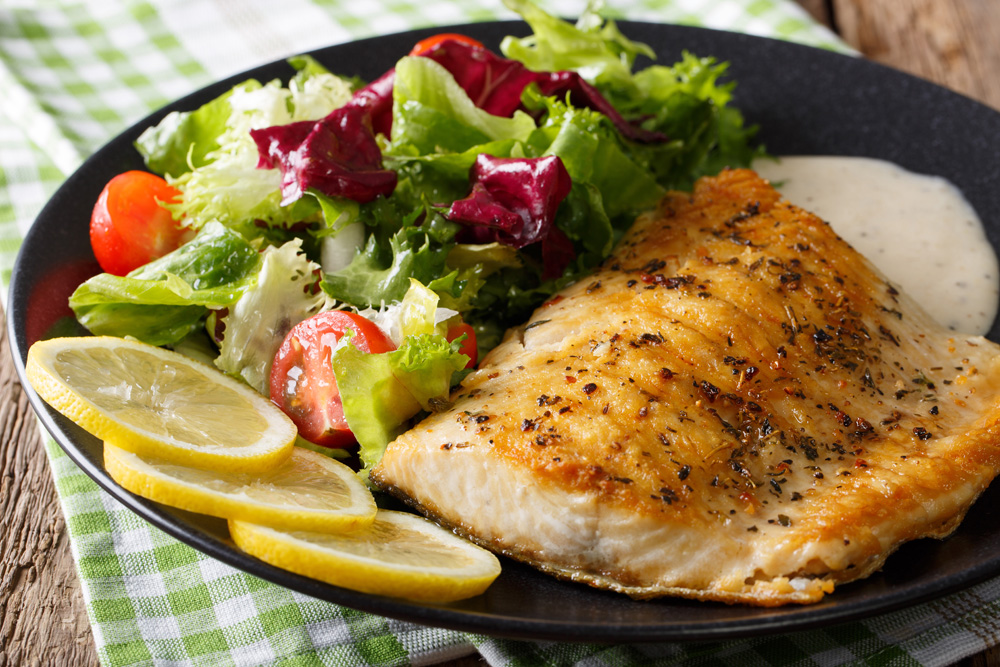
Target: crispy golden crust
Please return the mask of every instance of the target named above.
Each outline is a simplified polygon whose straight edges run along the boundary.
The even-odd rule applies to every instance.
[[[540,307],[525,326],[512,330],[455,394],[453,409],[433,416],[391,444],[372,479],[481,543],[564,577],[642,597],[666,595],[766,605],[817,601],[835,585],[870,575],[903,541],[948,535],[1000,467],[1000,368],[994,343],[944,330],[816,217],[786,202],[752,171],[737,170],[699,181],[693,194],[671,193],[654,213],[642,216],[602,268]]]

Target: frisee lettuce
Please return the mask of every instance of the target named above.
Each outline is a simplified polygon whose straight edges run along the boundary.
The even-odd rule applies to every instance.
[[[308,259],[302,252],[302,242],[297,239],[278,247],[267,247],[261,254],[261,265],[255,282],[245,290],[238,300],[217,316],[218,323],[215,329],[221,331],[221,339],[215,365],[225,372],[242,379],[259,392],[268,395],[271,365],[279,346],[292,327],[312,315],[330,308],[333,304],[317,286],[318,265]]]
[[[351,83],[330,73],[311,58],[300,57],[292,61],[300,70],[285,88],[277,80],[262,84],[252,79],[239,84],[218,98],[187,114],[170,115],[140,136],[137,146],[151,170],[164,174],[184,194],[179,202],[168,206],[175,218],[196,230],[211,220],[220,221],[250,237],[256,234],[254,227],[263,224],[275,227],[322,221],[321,207],[314,198],[305,198],[290,206],[281,206],[281,173],[272,169],[258,169],[257,147],[250,135],[250,130],[321,118],[350,99],[352,92]]]

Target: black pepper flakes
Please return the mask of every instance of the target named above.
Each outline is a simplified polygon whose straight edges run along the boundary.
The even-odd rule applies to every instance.
[[[678,499],[677,493],[668,487],[661,487],[659,490],[660,496],[653,496],[653,498],[657,498],[668,504],[671,504]]]
[[[813,340],[818,344],[824,344],[829,342],[833,340],[833,337],[825,331],[821,329],[817,329],[813,335]]]
[[[702,381],[699,386],[701,392],[709,402],[714,402],[720,393],[720,389],[714,385],[707,381]]]
[[[662,335],[658,333],[642,333],[637,342],[639,344],[645,344],[649,345],[656,344],[661,344],[665,341]]]

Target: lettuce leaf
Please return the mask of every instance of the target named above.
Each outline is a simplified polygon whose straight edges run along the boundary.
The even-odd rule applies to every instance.
[[[409,288],[411,277],[426,285],[446,272],[447,248],[435,243],[420,227],[402,226],[388,241],[388,248],[380,242],[376,234],[370,235],[364,248],[346,268],[324,276],[320,286],[332,298],[349,303],[359,308],[372,307],[377,308],[384,304],[401,301]]]
[[[439,334],[423,334],[407,337],[396,351],[377,354],[360,352],[350,341],[350,336],[345,336],[333,353],[332,362],[343,404],[345,417],[360,446],[359,454],[366,471],[377,464],[389,442],[404,430],[409,420],[422,410],[441,409],[446,406],[453,375],[464,368],[469,359],[459,351],[460,342],[449,343]]]
[[[154,345],[168,345],[178,342],[197,327],[209,308],[225,308],[235,303],[256,280],[261,261],[258,251],[239,234],[218,223],[208,223],[191,241],[172,252],[122,277],[104,273],[87,280],[71,295],[69,303],[80,323],[96,335],[130,336]]]
[[[472,186],[469,196],[453,202],[446,215],[449,220],[462,224],[464,228],[458,235],[459,240],[480,243],[497,242],[517,248],[539,243],[544,277],[559,277],[575,255],[572,244],[561,230],[554,225],[557,210],[570,191],[572,182],[560,158],[556,156],[533,158],[498,158],[481,153],[469,174]]]
[[[315,288],[319,267],[302,254],[302,240],[296,239],[278,247],[268,247],[261,254],[262,260],[260,269],[254,284],[248,287],[234,304],[220,314],[222,338],[215,365],[222,370],[241,379],[262,394],[268,395],[271,364],[279,346],[293,326],[313,315],[332,306],[323,292]]]
[[[529,0],[504,0],[505,5],[522,16],[532,29],[532,34],[523,38],[505,37],[500,48],[504,55],[521,62],[533,71],[575,71],[587,81],[598,86],[632,87],[631,70],[637,56],[656,57],[649,46],[627,39],[618,29],[613,21],[606,21],[598,14],[599,4],[590,4],[575,25],[547,13]]]
[[[145,130],[134,143],[150,171],[174,178],[178,177],[194,168],[203,167],[211,161],[210,154],[219,149],[219,138],[225,129],[231,110],[229,103],[230,90],[194,111],[186,112],[173,111],[163,118],[160,123]]]
[[[230,109],[223,132],[215,140],[216,147],[208,151],[203,164],[172,179],[172,184],[183,192],[181,200],[169,206],[176,219],[183,219],[186,225],[197,229],[213,219],[236,229],[249,238],[260,234],[260,226],[289,228],[304,222],[322,222],[322,213],[318,202],[312,197],[302,198],[290,206],[282,206],[281,173],[278,169],[257,169],[259,153],[250,131],[301,121],[316,121],[351,99],[351,88],[347,81],[328,73],[316,72],[310,76],[293,79],[286,89],[276,80],[263,85],[253,80],[234,86],[224,101]]]
[[[585,183],[593,186],[600,192],[606,217],[613,219],[626,216],[624,224],[629,225],[636,213],[653,205],[666,193],[647,164],[637,161],[629,152],[638,149],[639,144],[624,142],[601,114],[593,110],[576,108],[552,97],[540,97],[530,91],[526,94],[532,106],[545,110],[544,120],[532,139],[537,149],[543,149],[543,154],[560,156],[575,185]],[[649,151],[659,150],[650,146]]]
[[[647,121],[676,139],[682,148],[672,165],[673,174],[666,173],[663,164],[671,164],[667,159],[650,160],[661,179],[668,179],[687,185],[698,177],[717,173],[724,167],[749,166],[755,158],[764,155],[764,149],[752,142],[758,128],[746,126],[741,112],[731,105],[735,81],[722,82],[730,65],[710,57],[699,57],[684,51],[681,60],[672,67],[652,66],[637,73],[635,79],[639,92],[636,98],[624,103],[630,105],[630,112],[650,117]]]
[[[462,153],[475,146],[493,141],[526,139],[535,128],[535,121],[524,112],[516,111],[511,118],[495,116],[477,107],[451,74],[441,65],[429,58],[407,56],[397,63],[393,94],[394,104],[392,130],[392,141],[387,150],[388,155],[414,156],[445,152]]]

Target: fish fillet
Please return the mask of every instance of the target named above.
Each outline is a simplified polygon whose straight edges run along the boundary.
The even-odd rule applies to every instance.
[[[511,330],[453,395],[451,408],[433,415],[391,443],[371,479],[429,516],[489,548],[560,577],[644,598],[664,595],[767,606],[817,602],[835,586],[870,575],[900,544],[919,537],[946,537],[1000,469],[1000,348],[989,340],[944,329],[817,217],[789,203],[751,170],[733,170],[699,181],[692,193],[671,193],[654,211],[640,217],[607,261],[590,277],[570,286],[539,308],[526,325]]]

